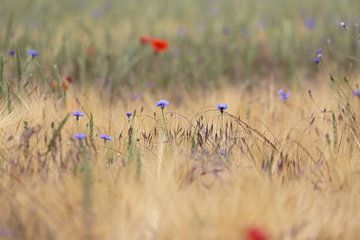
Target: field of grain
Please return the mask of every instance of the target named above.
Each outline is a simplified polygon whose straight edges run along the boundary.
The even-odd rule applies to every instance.
[[[111,1],[107,0],[65,0],[61,2],[38,0],[16,1],[2,0],[0,14],[0,239],[122,239],[127,240],[204,239],[285,240],[360,239],[360,229],[360,93],[358,72],[360,29],[356,16],[360,3],[353,1],[321,0],[317,1],[255,0],[152,1],[134,0]]]

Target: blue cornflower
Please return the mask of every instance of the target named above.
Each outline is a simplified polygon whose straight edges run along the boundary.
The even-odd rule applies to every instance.
[[[104,140],[104,142],[108,141],[112,141],[112,136],[104,134],[101,134],[100,138]]]
[[[127,118],[130,118],[132,116],[132,112],[127,112],[126,114]]]
[[[36,56],[37,57],[40,55],[39,52],[33,49],[29,49],[31,50],[28,50],[28,56],[29,54],[32,58],[33,60]]]
[[[71,114],[75,117],[76,117],[76,120],[79,121],[79,118],[84,116],[86,115],[82,112],[80,111],[76,111]]]
[[[290,92],[286,93],[283,89],[280,89],[278,92],[280,99],[280,100],[285,101],[291,96],[291,93]]]
[[[313,60],[314,63],[318,65],[321,61],[323,57],[323,53],[322,49],[319,49],[317,50],[315,55],[316,55],[314,59]]]
[[[322,49],[318,49],[316,52],[316,57],[322,58],[323,57],[323,53]]]
[[[304,21],[306,27],[310,30],[312,30],[316,27],[316,23],[314,19],[309,17],[305,19],[305,23]]]
[[[169,101],[165,100],[158,100],[160,101],[156,102],[156,106],[161,108],[162,109],[163,109],[169,105]]]
[[[357,97],[360,97],[360,89],[355,90],[353,91],[353,95]]]
[[[16,55],[16,51],[14,50],[10,50],[8,53],[9,56],[14,57]]]
[[[321,59],[320,57],[319,57],[315,57],[313,60],[314,63],[318,65],[319,63],[320,65]]]
[[[79,140],[84,140],[86,138],[86,134],[84,133],[76,133],[74,134],[74,138],[75,138]]]
[[[228,104],[220,103],[222,104],[218,104],[217,107],[217,108],[221,113],[222,115],[224,111],[224,110],[228,109]]]

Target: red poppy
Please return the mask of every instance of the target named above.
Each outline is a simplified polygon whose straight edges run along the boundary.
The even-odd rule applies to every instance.
[[[76,80],[71,76],[66,76],[65,79],[70,85],[72,83]]]
[[[152,39],[151,42],[153,48],[156,53],[165,52],[168,48],[168,42],[166,40],[158,39]]]
[[[256,227],[251,227],[246,230],[246,239],[249,240],[268,240],[270,239],[268,235],[263,229]]]
[[[142,36],[139,40],[142,45],[146,45],[150,43],[151,43],[152,39],[150,37]]]

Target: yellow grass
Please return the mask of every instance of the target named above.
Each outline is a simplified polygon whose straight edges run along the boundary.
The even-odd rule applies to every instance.
[[[72,90],[65,102],[43,93],[19,96],[20,102],[9,116],[6,112],[6,103],[2,102],[1,131],[0,232],[5,230],[16,239],[244,239],[246,229],[252,226],[258,226],[268,232],[272,239],[357,239],[360,235],[360,198],[359,137],[351,120],[341,110],[345,105],[333,91],[326,87],[312,89],[313,100],[308,96],[306,88],[293,90],[291,98],[285,103],[280,101],[276,95],[277,87],[269,86],[251,92],[242,87],[231,86],[211,92],[188,94],[182,91],[174,91],[172,95],[144,94],[141,100],[129,100],[128,93],[111,103],[96,90],[81,94]],[[213,124],[216,132],[232,122],[234,128],[228,134],[239,139],[226,157],[218,153],[222,149],[228,149],[234,140],[224,139],[217,141],[213,135],[201,146],[191,147],[199,139],[169,138],[166,131],[174,131],[178,125],[185,130],[191,130],[189,122],[178,115],[166,114],[164,119],[154,103],[161,98],[170,99],[170,106],[164,111],[180,113],[193,123],[203,114],[203,124]],[[47,154],[46,149],[54,131],[65,115],[77,109],[85,111],[87,115],[77,123],[71,115],[61,132],[61,141],[56,137],[56,146]],[[95,141],[92,147],[89,139],[81,145],[71,137],[76,132],[88,132],[89,113],[94,115]],[[131,122],[133,129],[133,159],[127,149],[129,124],[125,116],[126,111],[137,109],[135,120]],[[259,132],[242,127],[230,116],[222,116],[216,109],[216,104],[221,102],[228,103],[230,107],[227,112],[240,119]],[[99,137],[102,132],[114,136],[114,141],[104,144]],[[331,111],[336,115],[338,144],[334,146],[334,126]],[[348,100],[355,113],[358,108],[357,100],[352,97]],[[152,133],[152,142],[145,142],[141,132]],[[137,173],[136,152],[141,156],[141,173]],[[28,157],[26,153],[26,134],[30,134]],[[274,163],[270,166],[264,166],[272,156]],[[24,130],[24,121],[29,122],[28,130]],[[198,134],[204,134],[204,128]],[[109,163],[110,156],[114,162]],[[326,140],[327,133],[330,143]]]

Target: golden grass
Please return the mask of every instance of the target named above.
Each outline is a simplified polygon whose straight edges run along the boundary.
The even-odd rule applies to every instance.
[[[345,104],[337,96],[333,91],[325,87],[312,90],[313,100],[309,97],[305,89],[296,89],[287,103],[278,100],[275,87],[271,86],[262,90],[250,92],[240,87],[229,87],[206,93],[187,94],[181,91],[174,91],[172,95],[144,94],[141,100],[129,100],[128,93],[111,104],[96,91],[90,91],[83,94],[68,94],[65,102],[35,91],[29,96],[19,96],[20,101],[10,115],[5,114],[6,103],[4,103],[0,122],[2,139],[0,165],[0,232],[5,240],[7,234],[16,239],[244,239],[247,227],[258,226],[268,232],[272,239],[357,239],[360,234],[360,188],[359,147],[356,121],[351,120],[348,112],[341,112]],[[79,108],[88,114],[77,123],[73,117],[69,118],[50,152],[45,152],[54,132],[66,114]],[[83,145],[71,138],[74,132],[88,132],[89,113],[94,114],[95,140],[92,146],[89,137]],[[250,125],[251,129],[239,124],[236,119],[216,112],[216,104],[222,102],[229,103],[228,112]],[[169,98],[171,103],[165,111],[165,124],[160,111],[153,104],[161,98]],[[104,132],[112,135],[115,141],[104,144],[98,137]],[[124,112],[137,109],[135,120],[128,123]],[[188,122],[194,125],[202,115],[204,127],[195,131]],[[358,108],[357,99],[350,98],[349,103],[354,113]],[[177,137],[169,137],[169,132],[174,132],[178,126],[182,129]],[[129,147],[128,130],[132,126],[132,142]],[[151,134],[152,140],[145,139],[142,133]],[[330,110],[336,115],[335,128]],[[206,128],[212,125],[214,129],[211,133]],[[28,121],[28,128],[24,130],[24,121]],[[181,113],[187,120],[174,113]],[[225,154],[218,153],[225,149]],[[326,108],[327,113],[320,112]]]

